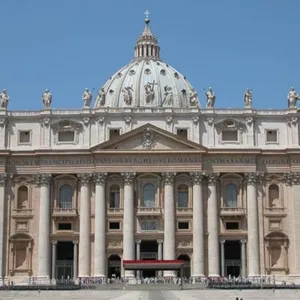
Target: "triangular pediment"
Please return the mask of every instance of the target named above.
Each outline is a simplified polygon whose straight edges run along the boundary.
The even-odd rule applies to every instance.
[[[124,134],[117,137],[111,140],[92,147],[91,152],[114,150],[112,151],[144,151],[148,150],[155,151],[191,151],[195,151],[205,153],[207,149],[205,147],[162,129],[155,126],[151,124],[146,124],[144,125]]]

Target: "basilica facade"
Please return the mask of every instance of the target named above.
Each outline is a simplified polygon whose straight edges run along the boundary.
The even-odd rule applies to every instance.
[[[8,91],[1,92],[0,129],[0,275],[2,282],[8,280],[16,282],[38,279],[42,280],[93,277],[99,278],[149,276],[177,276],[173,271],[157,273],[147,270],[136,272],[124,270],[122,260],[170,260],[181,259],[185,261],[185,277],[214,276],[250,276],[273,275],[293,280],[300,277],[300,178],[299,119],[295,101],[298,96],[292,88],[288,97],[290,105],[286,110],[257,110],[252,107],[252,95],[249,89],[244,94],[245,109],[218,109],[214,107],[218,99],[210,87],[205,94],[207,108],[201,108],[198,94],[185,77],[175,69],[161,60],[159,43],[151,32],[147,15],[143,33],[137,40],[132,61],[113,75],[99,90],[94,103],[92,94],[87,88],[82,95],[83,108],[64,111],[51,109],[52,95],[50,90],[46,90],[42,97],[43,108],[39,111],[10,111]]]

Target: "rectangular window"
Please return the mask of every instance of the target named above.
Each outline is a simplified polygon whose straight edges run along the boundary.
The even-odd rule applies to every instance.
[[[19,131],[19,144],[30,144],[31,140],[31,132],[29,131]]]
[[[158,226],[157,221],[153,220],[143,220],[145,221],[141,221],[140,226],[141,226],[141,230],[146,231],[154,231],[158,230]]]
[[[72,230],[72,224],[70,223],[58,223],[58,230]]]
[[[120,129],[109,129],[109,139],[111,140],[119,136],[120,136]]]
[[[58,133],[58,142],[74,142],[75,138],[75,132],[73,131],[61,131],[59,132]]]
[[[116,191],[112,191],[114,192],[110,192],[110,208],[120,208],[120,193]]]
[[[226,230],[239,230],[239,222],[226,222]]]
[[[120,230],[120,222],[109,222],[109,229],[112,230]]]
[[[238,140],[238,131],[236,130],[223,130],[222,133],[222,142],[237,142]]]
[[[188,230],[189,228],[189,222],[178,222],[178,230]]]
[[[278,141],[278,131],[276,130],[267,130],[266,133],[266,142],[269,143],[277,143]]]
[[[177,135],[183,138],[187,139],[188,137],[188,130],[186,129],[177,129]]]

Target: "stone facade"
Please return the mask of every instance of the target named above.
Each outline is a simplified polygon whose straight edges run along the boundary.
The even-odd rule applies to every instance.
[[[52,278],[83,277],[142,276],[141,272],[123,271],[121,260],[148,259],[173,260],[178,258],[186,260],[186,277],[237,275],[248,276],[273,275],[292,279],[300,277],[300,183],[299,118],[297,109],[278,110],[234,109],[200,109],[200,105],[182,106],[178,105],[183,98],[176,93],[177,105],[140,107],[126,94],[129,105],[105,106],[105,94],[111,90],[108,82],[101,90],[94,108],[86,107],[67,111],[50,109],[52,100],[40,111],[9,111],[6,107],[0,111],[0,278],[17,281],[35,277],[45,280]],[[147,66],[147,59],[159,60],[159,48],[148,27],[149,21],[136,49],[136,65],[141,59]],[[159,65],[150,63],[144,77]],[[164,88],[168,102],[173,99],[169,88]],[[166,271],[157,275],[176,276],[174,271]],[[120,103],[119,93],[116,101],[110,96],[110,103]],[[143,41],[150,41],[151,49],[143,46]],[[182,80],[180,73],[174,73],[175,79]],[[147,101],[156,98],[149,92]]]

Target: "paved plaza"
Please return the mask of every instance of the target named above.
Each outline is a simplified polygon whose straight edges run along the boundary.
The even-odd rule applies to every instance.
[[[80,290],[78,291],[41,291],[40,293],[37,291],[0,291],[0,300],[14,299],[15,300],[28,299],[32,300],[36,299],[41,300],[51,299],[60,300],[66,300],[70,299],[74,300],[91,299],[103,299],[126,300],[161,300],[165,299],[170,300],[223,300],[236,300],[236,296],[240,299],[247,300],[257,299],[262,300],[272,299],[289,300],[300,299],[300,290],[241,290],[243,291],[235,290],[196,290],[174,291],[161,291],[157,290],[149,291],[116,291]]]

